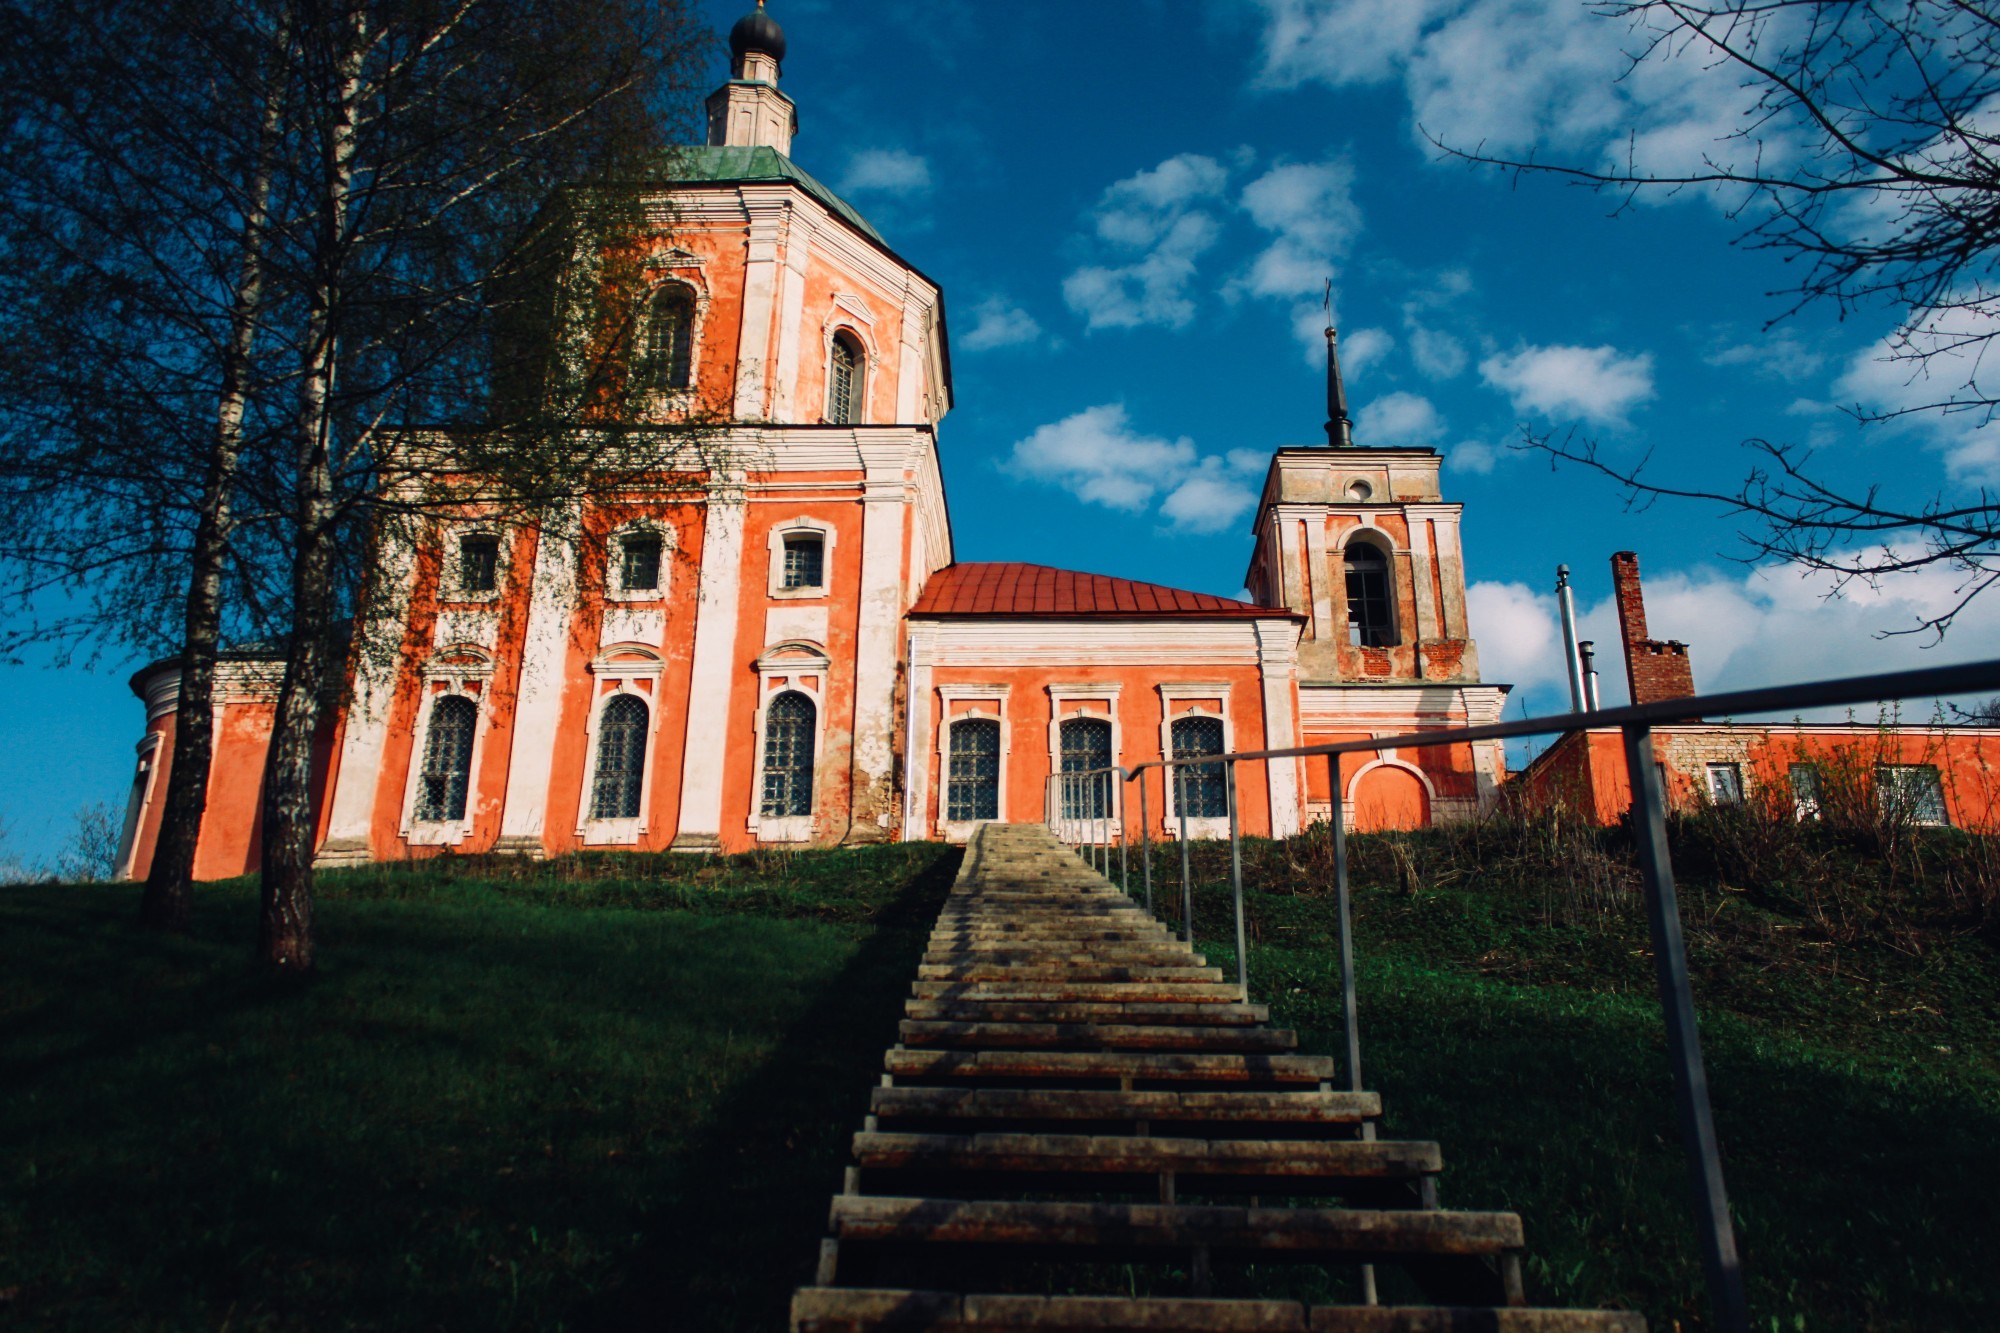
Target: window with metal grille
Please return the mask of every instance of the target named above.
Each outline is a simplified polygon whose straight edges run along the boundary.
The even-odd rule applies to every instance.
[[[999,721],[990,719],[966,719],[954,723],[951,728],[948,759],[947,820],[955,822],[997,819],[1001,731]]]
[[[620,562],[619,590],[629,592],[657,590],[659,585],[663,546],[663,538],[656,532],[637,532],[622,537],[619,544]]]
[[[1188,818],[1227,818],[1228,811],[1223,764],[1217,763],[1178,767],[1174,769],[1175,817],[1184,812]],[[1181,759],[1224,752],[1224,733],[1222,720],[1210,717],[1186,717],[1175,722],[1171,730],[1172,758]]]
[[[1344,550],[1350,643],[1356,645],[1374,647],[1393,646],[1398,640],[1391,598],[1388,559],[1380,549],[1366,541],[1353,541]]]
[[[590,817],[597,819],[637,818],[640,813],[649,713],[646,703],[635,695],[624,693],[613,695],[604,706],[600,718]]]
[[[497,583],[497,558],[499,541],[496,535],[480,533],[461,536],[459,543],[459,591],[466,594],[480,594],[494,591]]]
[[[832,342],[827,397],[827,421],[839,424],[857,423],[860,419],[863,356],[860,348],[850,334],[835,334]]]
[[[1070,719],[1060,725],[1060,771],[1064,773],[1084,773],[1107,769],[1112,763],[1112,727],[1108,721],[1093,719]],[[1086,819],[1107,818],[1110,812],[1109,781],[1115,781],[1115,775],[1101,775],[1096,778],[1062,784],[1062,814],[1064,818]]]
[[[787,590],[823,587],[824,571],[824,540],[817,534],[786,535],[783,540],[784,564],[782,587]]]
[[[690,382],[694,294],[684,285],[673,283],[662,287],[649,302],[640,358],[640,376],[645,387],[658,390],[686,389]]]
[[[432,705],[420,774],[415,819],[428,822],[463,820],[467,805],[469,777],[477,715],[476,703],[463,695],[440,695]]]
[[[1708,789],[1710,798],[1715,804],[1722,805],[1740,804],[1743,799],[1743,785],[1740,765],[1733,763],[1709,763],[1707,767]]]
[[[1906,819],[1917,824],[1944,825],[1948,822],[1939,770],[1933,765],[1895,765],[1881,764],[1875,770],[1878,803],[1884,814],[1894,818]]]
[[[785,691],[771,701],[766,712],[764,746],[764,766],[761,814],[766,817],[810,816],[812,812],[816,710],[810,699],[796,691]]]
[[[1799,820],[1816,819],[1820,816],[1822,794],[1821,789],[1821,776],[1817,765],[1809,763],[1796,763],[1789,766],[1789,780],[1794,802],[1795,814]]]

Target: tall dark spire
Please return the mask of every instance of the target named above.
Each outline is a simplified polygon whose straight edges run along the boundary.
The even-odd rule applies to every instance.
[[[1325,426],[1329,447],[1352,447],[1352,430],[1338,357],[1336,330],[1329,325],[1325,330],[1327,349],[1327,405],[1328,419]]]

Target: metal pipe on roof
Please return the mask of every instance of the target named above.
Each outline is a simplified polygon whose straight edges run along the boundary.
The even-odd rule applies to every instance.
[[[1595,711],[1587,705],[1575,625],[1575,616],[1567,564],[1558,565],[1556,591],[1559,604],[1565,659],[1573,712]]]

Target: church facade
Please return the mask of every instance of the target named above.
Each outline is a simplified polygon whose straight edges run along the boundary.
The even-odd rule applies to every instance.
[[[649,225],[615,259],[636,280],[596,289],[571,321],[628,326],[633,411],[660,421],[695,415],[715,423],[698,472],[623,483],[527,526],[466,512],[382,540],[343,695],[320,745],[319,862],[334,866],[458,851],[554,855],[585,849],[714,851],[896,839],[964,838],[979,821],[1042,819],[1050,774],[1176,756],[1306,744],[1497,720],[1508,687],[1482,683],[1466,617],[1459,506],[1444,499],[1434,451],[1353,447],[1330,334],[1328,445],[1275,450],[1253,521],[1244,601],[1027,563],[959,561],[946,500],[940,432],[953,401],[944,294],[840,198],[791,162],[796,110],[779,88],[784,36],[760,9],[731,32],[732,78],[710,98],[708,144],[683,150],[635,202]],[[218,679],[216,755],[195,874],[212,879],[256,868],[258,795],[281,663],[249,653],[224,662]],[[1338,775],[1357,827],[1411,827],[1470,814],[1489,804],[1505,775],[1498,743],[1351,759]],[[122,873],[145,875],[164,798],[179,668],[169,659],[133,678],[148,715],[127,816]],[[1331,801],[1324,763],[1245,765],[1237,809],[1246,832],[1285,835],[1324,815]],[[1224,832],[1227,801],[1212,773],[1148,788],[1154,837]],[[610,267],[606,254],[578,254],[585,275]]]

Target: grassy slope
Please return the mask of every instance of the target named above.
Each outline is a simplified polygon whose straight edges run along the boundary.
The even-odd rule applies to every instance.
[[[39,1327],[773,1327],[810,1262],[826,1203],[952,862],[926,847],[734,860],[698,872],[676,859],[609,858],[545,867],[470,863],[329,877],[325,975],[296,991],[245,976],[251,900],[240,886],[209,892],[194,941],[160,943],[131,928],[129,891],[36,889],[0,892],[0,1218],[0,1317]],[[1686,888],[1718,1115],[1760,1327],[1979,1327],[2000,1293],[1989,1254],[2000,1175],[2000,971],[1990,941],[1954,932],[1832,944],[1698,875]],[[1547,883],[1458,876],[1356,840],[1365,1066],[1388,1100],[1390,1132],[1443,1142],[1448,1205],[1519,1208],[1528,1223],[1531,1293],[1543,1300],[1636,1305],[1656,1320],[1700,1322],[1699,1287],[1642,925],[1629,913],[1563,913]],[[1253,989],[1317,1051],[1337,1048],[1329,905],[1314,848],[1250,846]],[[1227,939],[1226,895],[1202,891],[1200,934]]]

